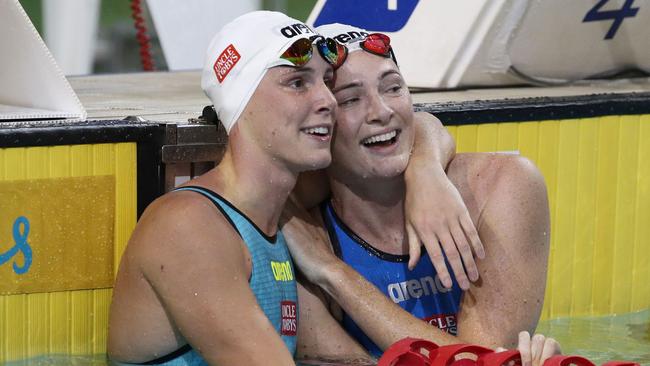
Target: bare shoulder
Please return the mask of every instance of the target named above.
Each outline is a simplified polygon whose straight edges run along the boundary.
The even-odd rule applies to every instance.
[[[449,171],[449,176],[464,176],[468,179],[479,179],[485,181],[497,180],[506,178],[539,180],[543,178],[538,168],[527,158],[520,155],[500,153],[458,153],[450,164]]]
[[[415,121],[420,121],[424,123],[429,123],[442,127],[442,123],[437,117],[432,114],[428,112],[420,111],[416,112],[414,112],[414,117]]]
[[[190,302],[196,293],[208,294],[219,293],[213,286],[225,287],[218,279],[226,278],[221,270],[225,269],[231,273],[240,274],[241,278],[246,278],[246,254],[242,248],[241,240],[227,220],[208,199],[194,192],[174,192],[162,196],[149,205],[140,219],[121,258],[114,291],[109,328],[109,352],[113,358],[140,362],[174,350],[184,343],[183,337],[175,327],[178,323],[179,309],[197,309],[196,314],[206,310]],[[143,330],[155,336],[141,338]]]
[[[457,155],[450,164],[448,174],[453,183],[458,187],[462,194],[462,190],[471,190],[474,195],[486,197],[499,189],[509,191],[521,189],[526,190],[545,191],[544,177],[534,163],[525,157],[518,155],[498,153],[462,153]]]
[[[150,266],[163,266],[165,261],[175,261],[190,259],[205,258],[209,253],[212,262],[232,258],[232,255],[241,254],[241,240],[237,233],[224,216],[210,200],[200,194],[185,191],[168,193],[154,201],[145,211],[135,229],[128,246],[129,253],[132,257],[141,259],[138,264],[145,273]]]

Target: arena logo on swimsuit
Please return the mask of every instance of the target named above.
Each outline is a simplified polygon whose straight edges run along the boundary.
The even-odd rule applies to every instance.
[[[287,281],[293,281],[294,278],[290,262],[288,261],[283,262],[279,262],[271,261],[271,265],[273,274],[276,281],[286,282]]]
[[[392,283],[387,286],[387,292],[390,297],[395,303],[399,303],[405,301],[415,298],[415,299],[432,294],[451,292],[451,289],[444,287],[440,280],[438,275],[436,273],[435,279],[430,276],[426,276],[419,279],[413,279],[396,283]]]

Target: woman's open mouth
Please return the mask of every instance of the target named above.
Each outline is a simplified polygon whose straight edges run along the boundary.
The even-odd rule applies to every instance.
[[[396,129],[389,132],[371,136],[363,139],[360,143],[364,146],[369,148],[376,147],[383,147],[390,146],[396,143],[401,130]]]

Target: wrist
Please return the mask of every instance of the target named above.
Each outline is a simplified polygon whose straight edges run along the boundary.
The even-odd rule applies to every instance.
[[[318,272],[313,281],[316,284],[331,296],[335,298],[337,297],[337,289],[341,284],[349,281],[350,279],[347,274],[347,270],[351,268],[341,260],[337,260],[320,266]]]
[[[427,162],[425,161],[416,160],[412,159],[409,163],[408,167],[405,172],[404,175],[408,188],[409,183],[417,184],[418,182],[422,183],[423,176],[427,183],[433,175],[433,178],[438,178],[442,176],[446,176],[444,168],[439,160],[435,159],[432,162],[431,160]]]

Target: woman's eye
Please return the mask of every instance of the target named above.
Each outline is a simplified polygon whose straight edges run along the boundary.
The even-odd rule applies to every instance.
[[[387,90],[388,92],[393,93],[397,93],[401,91],[402,89],[402,85],[398,84],[397,84],[390,86]]]
[[[304,87],[306,83],[304,82],[306,81],[301,78],[296,78],[298,79],[293,79],[289,81],[288,85],[292,88],[296,89],[300,89]]]
[[[342,100],[337,104],[340,106],[348,106],[352,105],[358,101],[359,101],[359,98],[355,97],[350,97],[352,98],[347,98]]]

